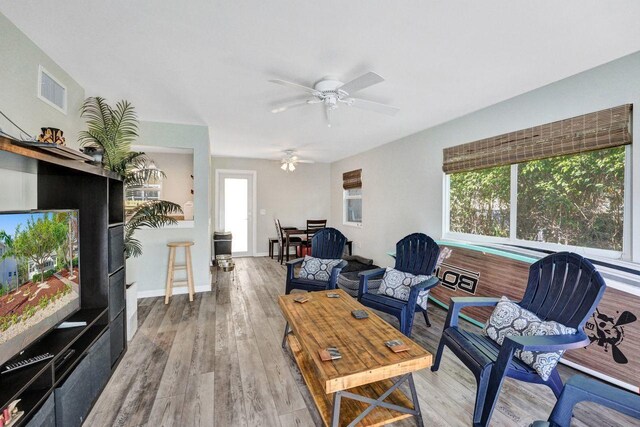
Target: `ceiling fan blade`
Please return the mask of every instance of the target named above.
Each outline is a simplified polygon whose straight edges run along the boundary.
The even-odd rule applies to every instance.
[[[305,100],[303,101],[294,103],[280,106],[276,107],[271,110],[272,113],[280,113],[286,111],[290,109],[295,108],[306,105],[308,105],[310,100]]]
[[[399,111],[398,107],[358,98],[351,98],[352,102],[348,105],[358,108],[362,109],[376,112],[393,116]]]
[[[319,93],[318,91],[312,88],[292,82],[286,81],[279,79],[272,79],[268,81],[270,82],[281,85],[300,90],[302,90],[315,95]]]
[[[299,163],[312,164],[316,162],[312,160],[311,160],[297,160],[297,163]]]
[[[384,78],[377,74],[373,72],[369,72],[346,83],[339,88],[349,94],[351,94],[363,89],[384,81]]]

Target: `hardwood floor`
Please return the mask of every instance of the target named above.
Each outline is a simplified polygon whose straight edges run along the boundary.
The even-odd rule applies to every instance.
[[[214,272],[212,292],[197,293],[194,302],[189,303],[187,294],[174,296],[169,305],[165,305],[162,297],[139,300],[139,328],[126,354],[84,425],[93,426],[307,426],[320,425],[319,415],[289,352],[280,348],[284,323],[276,301],[284,289],[285,268],[269,258],[241,258],[236,260],[236,270],[230,273]],[[475,382],[470,372],[447,350],[437,374],[425,369],[415,376],[425,425],[448,426],[470,426],[475,392]],[[507,379],[492,419],[494,426],[527,426],[534,420],[547,418],[556,399],[548,388]],[[638,425],[637,421],[596,405],[582,403],[577,406],[573,426],[623,426]],[[429,306],[433,326],[427,329],[421,316],[415,320],[414,338],[429,351],[434,352],[442,330],[445,311]],[[561,374],[564,380],[576,372],[562,365]],[[398,426],[415,426],[413,419],[394,424]],[[396,327],[395,319],[381,315]]]

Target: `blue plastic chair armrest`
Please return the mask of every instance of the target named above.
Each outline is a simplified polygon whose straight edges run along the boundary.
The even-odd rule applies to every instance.
[[[294,268],[297,264],[301,264],[304,260],[304,258],[297,258],[286,263],[287,267],[287,278],[289,279],[293,279],[294,277]]]
[[[640,395],[621,389],[594,379],[588,378],[581,375],[575,375],[568,380],[549,418],[550,425],[568,427],[570,424],[574,406],[580,402],[585,401],[590,401],[615,410],[629,416],[640,419]]]
[[[368,279],[374,277],[372,276],[382,275],[386,272],[386,268],[375,268],[377,269],[366,270],[361,272],[360,271],[358,275],[360,278],[365,277]]]
[[[413,286],[411,288],[408,300],[410,302],[416,302],[418,297],[419,293],[426,290],[429,290],[436,286],[440,283],[440,278],[433,276],[428,279]]]
[[[363,294],[368,293],[368,280],[376,276],[383,275],[387,269],[384,268],[378,268],[376,269],[368,270],[360,272],[358,275],[360,279],[359,285],[358,296],[357,298],[359,302]]]
[[[337,281],[338,277],[341,272],[342,269],[347,266],[347,261],[343,260],[341,262],[332,269],[327,289],[336,289],[337,287]]]
[[[512,341],[515,349],[531,351],[553,352],[584,347],[590,343],[590,341],[584,332],[579,332],[572,335],[563,335],[525,336],[509,336],[505,337],[505,341]]]
[[[444,329],[458,325],[458,318],[462,308],[472,306],[495,306],[500,300],[500,298],[490,297],[451,297],[447,318],[445,324]]]

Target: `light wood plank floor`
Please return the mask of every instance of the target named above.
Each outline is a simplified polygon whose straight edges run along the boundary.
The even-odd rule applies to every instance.
[[[86,421],[84,426],[283,426],[319,426],[319,416],[289,353],[282,350],[280,346],[284,323],[276,301],[284,289],[285,268],[269,258],[244,258],[236,260],[236,269],[233,273],[214,272],[211,292],[197,294],[194,302],[189,303],[186,295],[174,296],[167,306],[160,297],[139,300],[139,328],[125,356]],[[426,425],[447,426],[470,426],[476,384],[470,373],[447,349],[439,371],[435,373],[425,370],[417,374],[416,383]],[[535,419],[547,419],[555,400],[548,388],[507,379],[492,420],[494,426],[526,426]],[[636,421],[595,405],[582,403],[577,407],[574,420],[576,426],[622,426],[639,425]],[[429,306],[433,327],[427,329],[421,316],[416,318],[413,337],[427,349],[434,352],[442,329],[445,311]],[[563,366],[561,372],[563,380],[576,372]],[[405,420],[395,425],[414,426],[413,420]],[[395,319],[383,315],[392,325],[397,325]]]

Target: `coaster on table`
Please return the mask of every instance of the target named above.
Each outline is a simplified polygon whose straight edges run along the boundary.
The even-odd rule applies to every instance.
[[[295,303],[296,302],[302,304],[308,301],[309,301],[309,297],[305,295],[304,295],[294,298]]]
[[[359,319],[365,319],[369,317],[368,313],[364,310],[358,309],[360,310],[353,310],[351,313],[354,318]]]
[[[397,353],[409,350],[409,347],[400,340],[391,340],[386,342],[385,341],[385,345],[391,349],[394,353]]]
[[[322,361],[329,361],[339,359],[341,358],[341,355],[338,349],[334,347],[329,347],[325,349],[320,349],[318,352],[320,357]]]
[[[326,294],[328,298],[340,298],[340,294],[336,293],[328,293]]]

